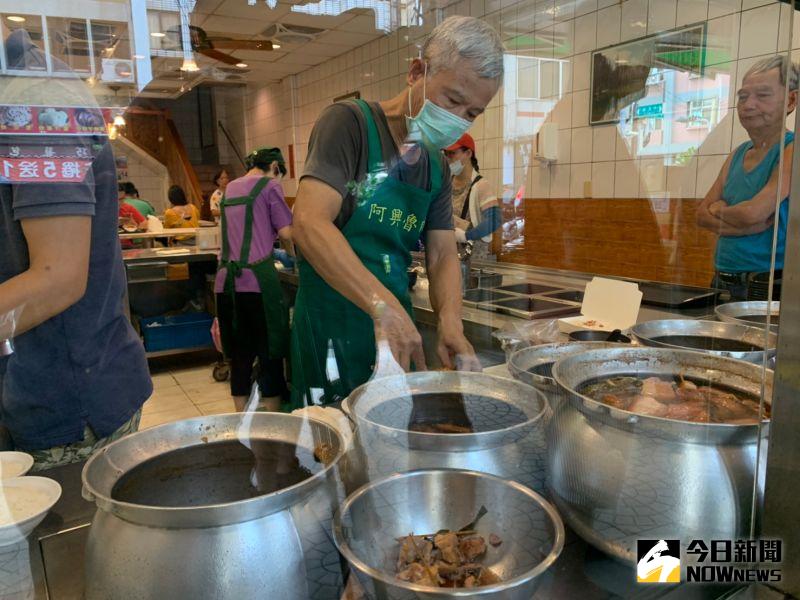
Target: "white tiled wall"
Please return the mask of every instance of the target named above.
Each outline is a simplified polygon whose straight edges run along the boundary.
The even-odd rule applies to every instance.
[[[472,127],[482,172],[500,192],[526,185],[526,195],[537,198],[583,197],[590,180],[592,197],[629,198],[663,193],[679,197],[701,197],[706,193],[730,150],[746,139],[734,111],[734,95],[744,73],[758,59],[790,47],[800,50],[800,11],[794,14],[793,41],[788,41],[793,10],[772,0],[555,0],[514,2],[510,0],[462,0],[448,6],[442,13],[476,15],[496,26],[506,42],[521,35],[560,40],[554,47],[524,51],[527,56],[566,58],[564,92],[556,101],[546,120],[559,125],[559,160],[549,166],[522,163],[520,148],[529,148],[535,141],[534,131],[515,139],[504,139],[504,126],[516,107],[504,103],[502,90]],[[591,62],[592,50],[702,21],[707,21],[707,47],[714,50],[709,56],[706,77],[713,79],[719,72],[730,76],[731,84],[723,118],[698,147],[697,157],[669,167],[663,157],[639,157],[626,146],[615,125],[589,126]],[[425,28],[403,29],[275,84],[249,87],[245,98],[246,146],[269,144],[284,148],[294,142],[297,173],[302,174],[310,132],[319,113],[338,96],[357,91],[367,100],[388,99],[403,90],[408,60],[418,54],[418,44],[433,24],[430,17]],[[296,192],[296,181],[285,181],[287,196]]]

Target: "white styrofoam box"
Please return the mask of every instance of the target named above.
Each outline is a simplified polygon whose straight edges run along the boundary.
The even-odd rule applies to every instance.
[[[648,14],[648,23],[647,34],[651,35],[664,32],[675,27],[677,8],[677,0],[650,0]]]
[[[617,160],[615,164],[614,189],[614,198],[637,198],[639,194],[639,178],[638,161],[632,160]]]
[[[732,125],[733,120],[737,118],[735,114],[735,109],[729,109],[718,124],[710,131],[698,150],[698,155],[710,155],[727,154],[731,151]]]
[[[707,31],[706,38],[707,47],[716,49],[707,64],[713,64],[715,61],[713,55],[721,56],[723,59],[716,59],[720,62],[729,62],[728,59],[733,60],[738,58],[740,23],[740,13],[735,13],[722,17],[711,19],[707,22]]]
[[[571,129],[563,130],[559,129],[558,134],[558,153],[557,162],[563,164],[567,164],[571,162]]]
[[[584,198],[584,182],[591,181],[592,171],[592,167],[591,163],[585,163],[577,164],[573,163],[569,166],[571,167],[570,176],[570,198]]]
[[[562,318],[558,321],[560,331],[567,333],[578,330],[587,329],[602,331],[611,331],[615,329],[626,330],[636,324],[643,294],[639,289],[637,283],[595,277],[587,284],[581,308],[581,316],[577,317]]]
[[[698,23],[701,21],[705,21],[708,15],[708,0],[678,0],[678,14],[675,24],[679,27],[683,25],[688,25],[692,23]]]
[[[545,199],[550,198],[550,186],[551,174],[549,166],[533,163],[528,171],[528,178],[526,196],[537,199]]]
[[[648,12],[648,0],[626,0],[621,7],[621,40],[625,41],[638,38],[646,35],[647,30]]]
[[[738,58],[745,58],[776,53],[779,28],[780,5],[776,4],[769,5],[741,12],[741,33]]]
[[[593,136],[592,141],[592,156],[594,160],[613,160],[615,157],[615,151],[617,132],[617,126],[613,124],[604,125],[591,127]]]
[[[592,160],[593,142],[592,127],[588,127],[572,128],[571,153],[571,163],[590,163]]]
[[[596,48],[597,30],[597,13],[593,12],[576,18],[574,22],[575,54],[594,50]]]
[[[621,10],[619,5],[615,5],[598,11],[597,16],[597,47],[600,48],[613,45],[620,42],[621,21]]]
[[[589,103],[590,94],[589,90],[583,90],[572,93],[572,127],[580,127],[589,125],[589,111],[590,101]]]
[[[698,156],[697,181],[695,193],[696,197],[701,198],[705,196],[717,178],[727,158],[727,155],[716,155],[712,156]]]
[[[667,167],[667,190],[672,198],[696,198],[696,188],[697,170],[698,158],[693,156],[685,165],[675,165]]]
[[[571,165],[567,164],[556,164],[549,167],[550,171],[550,198],[570,198],[571,175]]]
[[[666,187],[666,174],[665,159],[660,157],[658,158],[644,158],[640,160],[640,197],[649,197],[650,194],[664,191]]]
[[[614,161],[607,161],[605,162],[596,162],[592,163],[592,198],[614,198],[614,192],[615,165]]]

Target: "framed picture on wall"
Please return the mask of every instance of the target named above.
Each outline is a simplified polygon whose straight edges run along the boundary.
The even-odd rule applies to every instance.
[[[594,125],[619,122],[621,111],[638,102],[648,116],[663,115],[664,99],[668,101],[670,92],[666,89],[672,73],[682,73],[691,78],[702,76],[706,60],[706,23],[699,23],[593,51],[591,56],[590,113],[590,124]]]

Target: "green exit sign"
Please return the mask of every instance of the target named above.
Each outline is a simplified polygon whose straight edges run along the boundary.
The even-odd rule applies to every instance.
[[[657,104],[643,105],[638,105],[636,109],[636,117],[663,117],[663,106],[662,102]]]

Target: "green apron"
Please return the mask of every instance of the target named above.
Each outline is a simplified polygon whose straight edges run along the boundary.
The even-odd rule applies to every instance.
[[[269,181],[266,176],[256,183],[249,195],[232,198],[224,197],[220,204],[222,247],[219,268],[227,269],[223,293],[230,295],[233,311],[233,322],[230,331],[238,335],[238,321],[236,307],[236,297],[235,281],[245,269],[251,270],[257,280],[263,303],[264,312],[268,333],[268,347],[269,357],[273,359],[285,358],[288,354],[289,330],[289,321],[288,306],[284,299],[277,272],[271,255],[250,264],[249,259],[253,226],[253,210],[255,201]],[[245,217],[242,244],[238,261],[231,260],[226,219],[226,209],[233,206],[245,205]],[[229,355],[232,341],[224,332],[227,328],[221,328],[223,351]]]
[[[326,404],[342,400],[355,388],[370,379],[377,358],[372,318],[328,285],[306,260],[299,264],[299,288],[295,303],[292,331],[291,357],[292,375],[292,408],[319,403]],[[356,100],[366,120],[368,136],[368,172],[365,182],[374,185],[374,190],[366,197],[359,198],[352,216],[343,228],[342,233],[361,262],[400,302],[411,316],[412,306],[408,289],[408,270],[411,260],[410,254],[420,237],[432,202],[440,192],[442,174],[439,154],[429,152],[430,192],[387,176],[378,131],[372,111],[367,102]]]

